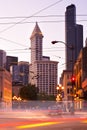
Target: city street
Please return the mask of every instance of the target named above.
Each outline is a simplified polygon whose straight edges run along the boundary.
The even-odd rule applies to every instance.
[[[83,115],[85,116],[79,115],[68,115],[52,116],[48,116],[43,113],[42,114],[38,112],[36,113],[37,112],[30,113],[32,112],[0,112],[0,130],[30,130],[28,129],[37,130],[45,130],[43,129],[48,130],[46,129],[55,130],[78,130],[76,129],[82,130],[86,130],[87,128],[87,116]]]

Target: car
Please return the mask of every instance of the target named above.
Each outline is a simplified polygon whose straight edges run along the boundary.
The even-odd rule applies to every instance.
[[[48,115],[52,116],[61,115],[63,111],[61,107],[54,107],[54,106],[50,108],[48,112]]]

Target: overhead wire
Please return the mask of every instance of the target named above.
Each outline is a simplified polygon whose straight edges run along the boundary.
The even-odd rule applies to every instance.
[[[28,53],[26,52],[25,51],[25,50],[29,52],[29,49],[27,48],[23,49],[19,49],[7,50],[5,51],[8,52],[17,53],[17,50],[19,53],[19,50],[21,54],[24,50],[24,53]],[[64,49],[59,48],[59,51],[58,49],[56,50],[55,49],[49,50],[45,50],[42,52],[51,52],[54,51],[52,52],[56,51],[58,51],[56,52],[60,51],[64,51]],[[32,52],[35,52],[35,50],[32,50]],[[21,51],[22,51],[22,52],[21,53]]]
[[[17,24],[21,24],[30,23],[35,23],[33,22],[22,22],[29,18],[34,17],[64,17],[64,15],[53,15],[39,16],[34,16],[49,8],[63,1],[64,0],[59,0],[54,3],[38,11],[30,16],[23,16],[9,17],[0,17],[0,19],[7,19],[18,18],[22,18],[24,19],[18,22],[10,23],[0,23],[1,24],[12,24],[14,25],[7,27],[9,28],[6,28],[1,31],[0,32],[1,33],[13,27]],[[0,39],[8,41],[13,43],[18,44],[22,46],[24,46],[24,45],[10,40],[6,39],[2,37],[0,37]],[[52,22],[50,23],[54,22],[52,23],[56,22],[55,23],[61,22],[65,22],[63,21],[39,21],[39,23]],[[87,14],[79,14],[76,16],[87,16]],[[87,21],[87,20],[78,20],[81,21]]]
[[[50,21],[52,20],[48,21],[36,21],[39,23],[59,23],[66,22],[62,20],[58,21],[59,20],[55,21]],[[11,24],[15,24],[17,22],[0,22],[0,24],[5,25]],[[32,22],[22,22],[18,24],[24,24],[35,23],[35,21],[30,21]],[[87,20],[83,19],[85,20],[77,20],[77,22],[83,21],[81,22],[86,22]]]
[[[4,40],[8,42],[13,43],[17,45],[19,45],[23,47],[25,47],[25,45],[19,43],[11,40],[5,39],[7,38],[0,37],[1,40]]]
[[[25,18],[20,21],[19,21],[12,25],[6,28],[1,31],[0,32],[1,33],[5,32],[6,31],[20,23],[26,20],[27,19],[31,18],[31,17],[36,15],[51,7],[54,6],[59,3],[63,1],[64,0],[59,0],[54,3],[42,9],[41,9],[30,16],[29,16]]]
[[[6,28],[0,31],[0,33],[2,33],[10,29],[18,24],[23,22],[27,19],[32,17],[38,14],[51,7],[63,1],[64,0],[59,0],[55,2],[56,3],[50,4],[51,5],[44,7],[46,8],[41,9],[30,16],[29,16],[25,18],[20,21],[17,22]],[[0,37],[0,39],[8,41],[16,44],[17,43],[17,44],[22,46],[24,44],[22,44],[12,41],[2,37]]]
[[[9,28],[6,28],[1,31],[0,32],[1,33],[13,27],[17,24],[21,24],[32,23],[36,23],[34,22],[22,22],[29,18],[34,17],[64,17],[64,15],[53,15],[39,16],[34,16],[49,8],[59,3],[60,2],[64,1],[62,0],[58,0],[58,1],[40,10],[30,16],[23,16],[9,17],[0,17],[0,19],[9,19],[18,18],[22,18],[24,19],[18,22],[4,23],[0,23],[1,24],[12,24],[14,25],[7,27]],[[2,37],[0,37],[0,39],[8,41],[22,46],[26,46],[25,45],[12,41]],[[46,22],[52,23],[65,22],[63,21],[39,21],[39,23],[48,23]],[[86,14],[78,14],[80,15],[76,15],[79,16],[87,16]],[[81,21],[87,21],[87,20],[78,20]]]
[[[21,19],[26,18],[31,16],[12,16],[10,17],[0,17],[0,19],[19,19],[20,18]],[[38,18],[49,17],[64,17],[64,15],[44,15],[40,16],[42,15],[38,16],[39,15],[35,16],[32,16],[32,18],[36,18],[40,17]]]
[[[10,24],[22,24],[31,23],[35,23],[35,21],[31,21],[21,22],[16,23],[18,22],[12,21],[14,22],[0,22],[0,24],[4,24],[2,25],[7,24],[7,25]],[[34,18],[32,17],[41,18],[47,17],[45,18],[49,17],[47,18],[52,17],[50,18],[55,17],[56,18],[61,17],[65,17],[65,15],[45,15],[41,16],[33,16],[31,17]],[[0,17],[0,19],[15,19],[20,18],[24,19],[30,17],[32,16],[19,16],[18,16],[16,17]],[[55,21],[50,21],[52,20],[48,21],[38,21],[39,23],[52,22],[50,23],[55,22],[66,22],[63,20],[57,21],[59,20]],[[80,15],[76,15],[79,16],[87,16],[86,14],[78,14]],[[78,19],[80,20],[76,20],[79,21],[87,21],[86,19]]]
[[[37,18],[40,17],[38,18],[49,17],[65,17],[65,15],[39,15],[35,16],[32,16],[32,19],[33,18]],[[31,16],[12,16],[8,17],[0,17],[0,19],[19,19],[20,18],[21,19],[31,17]],[[78,17],[79,16],[83,17],[81,16],[87,16],[87,14],[79,14],[75,15]]]

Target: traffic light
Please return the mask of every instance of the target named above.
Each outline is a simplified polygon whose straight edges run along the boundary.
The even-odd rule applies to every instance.
[[[75,85],[75,82],[76,80],[74,76],[72,76],[71,81],[72,85]]]

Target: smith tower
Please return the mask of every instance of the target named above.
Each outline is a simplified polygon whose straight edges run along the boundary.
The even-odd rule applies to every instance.
[[[76,9],[75,5],[72,4],[66,8],[65,17],[65,36],[66,44],[69,46],[66,46],[66,69],[68,70],[72,70],[73,68],[73,66],[77,58],[80,51],[83,47],[83,26],[81,25],[76,24]],[[71,45],[73,48],[74,49],[70,49]]]
[[[58,62],[54,61],[52,61],[51,62],[50,57],[46,56],[43,56],[42,51],[43,53],[43,35],[38,25],[38,23],[36,23],[36,24],[30,38],[31,42],[31,61],[30,68],[29,81],[31,84],[35,84],[36,88],[37,86],[39,90],[39,93],[43,93],[47,95],[56,95],[57,91],[56,92],[57,80],[57,66]]]
[[[33,62],[38,60],[42,60],[42,48],[43,36],[41,31],[37,23],[37,21],[34,29],[30,38],[31,42],[31,63],[33,63]]]

